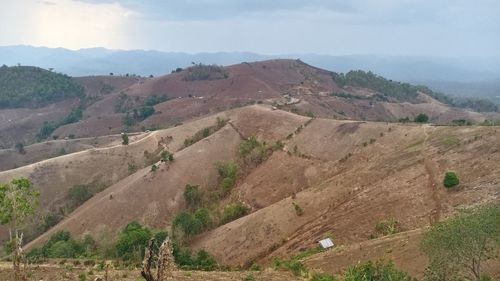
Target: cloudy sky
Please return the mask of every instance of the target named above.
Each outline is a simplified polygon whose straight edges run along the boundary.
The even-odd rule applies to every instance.
[[[269,54],[314,53],[338,55],[351,54],[418,55],[449,56],[500,56],[500,1],[496,0],[293,0],[88,0],[0,0],[0,45],[12,45],[23,44],[74,49],[94,47],[103,47],[115,49],[150,49],[187,52],[248,51]]]

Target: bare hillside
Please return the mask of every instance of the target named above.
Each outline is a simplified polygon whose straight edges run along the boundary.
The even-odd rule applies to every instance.
[[[252,209],[250,214],[194,237],[190,244],[193,249],[205,249],[216,257],[218,263],[230,265],[249,265],[252,261],[267,262],[274,256],[286,257],[315,246],[318,240],[333,235],[338,248],[331,254],[311,258],[308,265],[332,272],[340,272],[346,263],[340,262],[338,267],[323,266],[331,260],[344,258],[344,250],[355,259],[383,257],[376,241],[395,241],[379,243],[393,247],[416,231],[448,216],[457,208],[499,200],[500,167],[496,164],[500,159],[500,131],[494,127],[467,126],[457,127],[319,119],[313,119],[258,105],[232,110],[170,129],[149,133],[127,146],[119,145],[82,151],[1,173],[2,180],[23,174],[32,178],[45,196],[42,205],[48,208],[61,191],[78,182],[70,171],[84,178],[112,179],[108,187],[78,208],[59,224],[32,242],[29,246],[40,244],[57,230],[68,230],[77,236],[89,231],[101,240],[115,233],[132,219],[157,228],[169,228],[174,214],[185,208],[183,193],[185,184],[197,184],[209,193],[217,186],[218,180],[215,164],[219,161],[239,161],[238,146],[243,140],[253,136],[268,143],[282,141],[283,147],[275,151],[259,165],[251,167],[238,177],[236,186],[227,200],[240,200]],[[161,137],[169,138],[168,149],[175,152],[173,162],[157,164],[159,168],[153,173],[148,165],[129,175],[125,161],[144,161],[144,150],[152,151],[158,147]],[[425,263],[413,240],[403,252],[395,251],[391,257],[408,272],[420,274]],[[227,118],[228,123],[218,131],[188,147],[183,147],[183,141],[201,129],[214,123],[216,117]],[[378,240],[375,225],[382,220],[395,220],[402,234],[394,238]],[[447,191],[442,185],[443,172],[454,169],[460,176],[460,187]],[[52,175],[43,182],[35,169]],[[365,246],[374,250],[354,252],[356,245]],[[70,162],[78,166],[63,171],[59,168]],[[422,262],[410,263],[413,257]],[[49,186],[49,178],[57,184]],[[298,214],[295,205],[303,211]]]
[[[270,60],[250,63],[246,62],[226,67],[195,65],[170,74],[153,78],[102,76],[73,78],[85,88],[85,102],[80,116],[71,122],[61,122],[81,105],[81,99],[73,98],[33,110],[29,108],[9,109],[0,109],[0,147],[9,148],[18,142],[33,143],[46,121],[58,125],[41,138],[62,138],[70,136],[82,138],[117,134],[125,130],[138,132],[153,129],[164,128],[237,107],[257,103],[273,105],[281,109],[303,115],[337,119],[383,121],[396,121],[401,118],[413,119],[417,114],[426,113],[434,123],[447,124],[455,120],[462,119],[475,122],[481,122],[486,119],[500,119],[499,112],[476,112],[470,109],[452,107],[448,98],[433,92],[427,88],[387,80],[371,73],[357,72],[360,80],[340,80],[337,74],[308,65],[299,60]]]

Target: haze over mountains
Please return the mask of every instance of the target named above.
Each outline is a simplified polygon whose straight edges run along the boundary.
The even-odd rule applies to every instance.
[[[156,76],[166,74],[179,67],[190,66],[192,62],[210,64],[229,65],[237,63],[279,58],[299,59],[314,66],[337,72],[345,72],[358,69],[369,70],[390,79],[428,85],[433,89],[453,95],[472,97],[490,97],[497,102],[500,95],[500,57],[447,57],[399,56],[367,55],[355,55],[339,56],[312,54],[298,54],[266,55],[248,52],[233,52],[199,53],[194,54],[178,52],[165,52],[150,50],[113,50],[102,48],[95,48],[75,50],[56,48],[37,47],[18,45],[19,46],[0,46],[0,64],[13,65],[33,65],[74,76],[95,75],[106,75],[110,73],[117,75],[134,74],[144,76],[152,75]]]

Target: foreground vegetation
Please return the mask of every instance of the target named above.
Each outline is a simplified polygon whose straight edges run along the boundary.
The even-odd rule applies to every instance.
[[[484,264],[488,259],[498,259],[500,240],[500,205],[496,204],[459,211],[454,217],[436,224],[427,232],[424,235],[421,246],[423,251],[429,258],[429,265],[425,273],[427,280],[478,280],[485,278],[483,270]]]

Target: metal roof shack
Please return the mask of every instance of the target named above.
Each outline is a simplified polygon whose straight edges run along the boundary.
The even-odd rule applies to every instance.
[[[326,239],[321,240],[318,242],[323,249],[327,249],[333,247],[334,245],[331,239],[330,238],[326,238]]]

